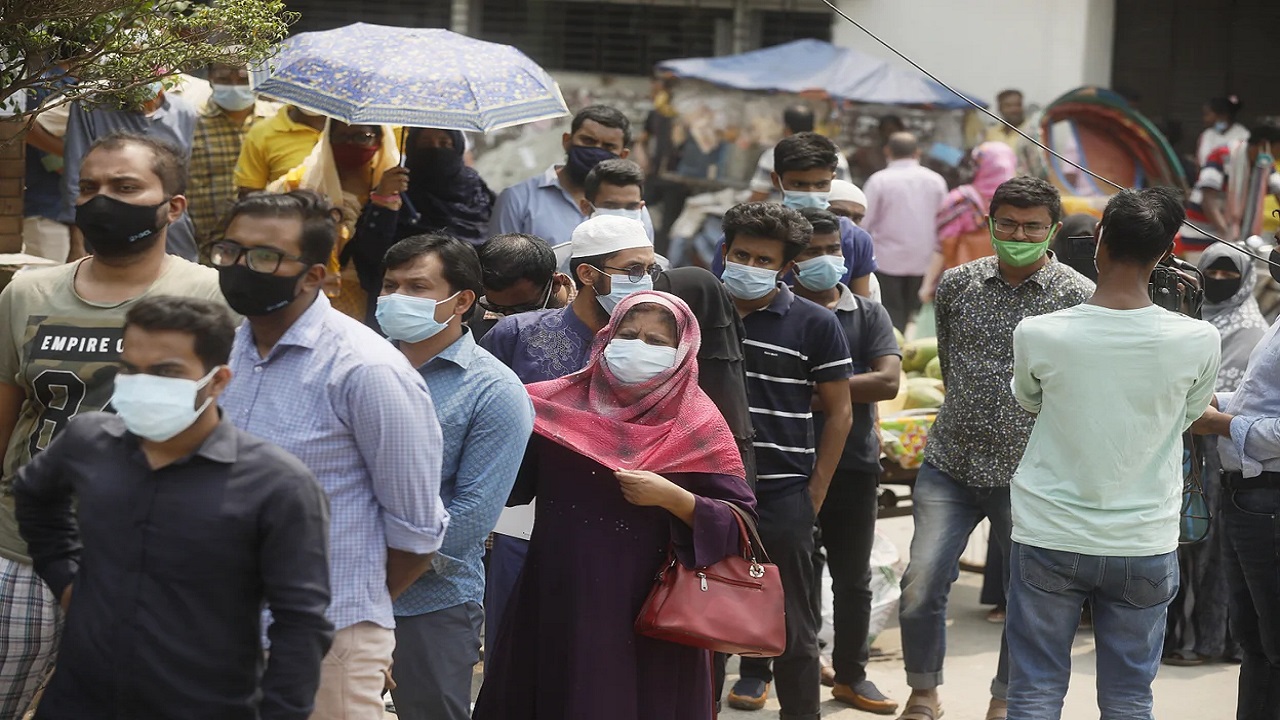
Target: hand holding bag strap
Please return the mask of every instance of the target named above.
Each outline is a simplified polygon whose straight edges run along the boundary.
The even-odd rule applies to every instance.
[[[733,512],[742,532],[742,539],[750,548],[753,555],[758,554],[758,558],[765,563],[772,564],[758,532],[756,522],[738,506],[725,500],[718,500],[727,506]]]

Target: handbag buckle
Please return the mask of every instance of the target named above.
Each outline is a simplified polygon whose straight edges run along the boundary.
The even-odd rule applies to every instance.
[[[749,569],[749,575],[753,578],[758,579],[763,578],[765,574],[765,570],[763,566],[756,562],[752,562]]]
[[[707,593],[708,589],[707,577],[705,573],[699,572],[695,575],[700,579],[700,590]]]

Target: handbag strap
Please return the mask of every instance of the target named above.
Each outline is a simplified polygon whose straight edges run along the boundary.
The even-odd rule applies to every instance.
[[[772,564],[758,532],[757,526],[754,520],[735,504],[724,500],[719,500],[732,511],[738,524],[742,541],[751,555],[750,560],[755,561],[757,556],[767,563]]]

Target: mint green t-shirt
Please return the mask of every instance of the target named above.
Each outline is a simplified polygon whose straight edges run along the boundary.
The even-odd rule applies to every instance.
[[[1137,310],[1116,310],[1090,305],[1083,305],[1022,321],[1015,330],[1013,391],[1021,407],[1038,415],[1026,451],[1012,481],[1013,541],[1035,547],[1098,556],[1152,556],[1174,551],[1178,546],[1182,477],[1182,434],[1207,408],[1214,388],[1220,355],[1220,338],[1214,326],[1152,306]]]

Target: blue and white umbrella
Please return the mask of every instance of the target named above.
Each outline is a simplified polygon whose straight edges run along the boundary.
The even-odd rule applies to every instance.
[[[328,31],[301,33],[285,41],[280,52],[250,74],[255,92],[352,124],[377,124],[487,132],[496,129],[568,115],[568,109],[557,85],[550,75],[516,48],[474,39],[442,29],[405,28],[359,23]]]

